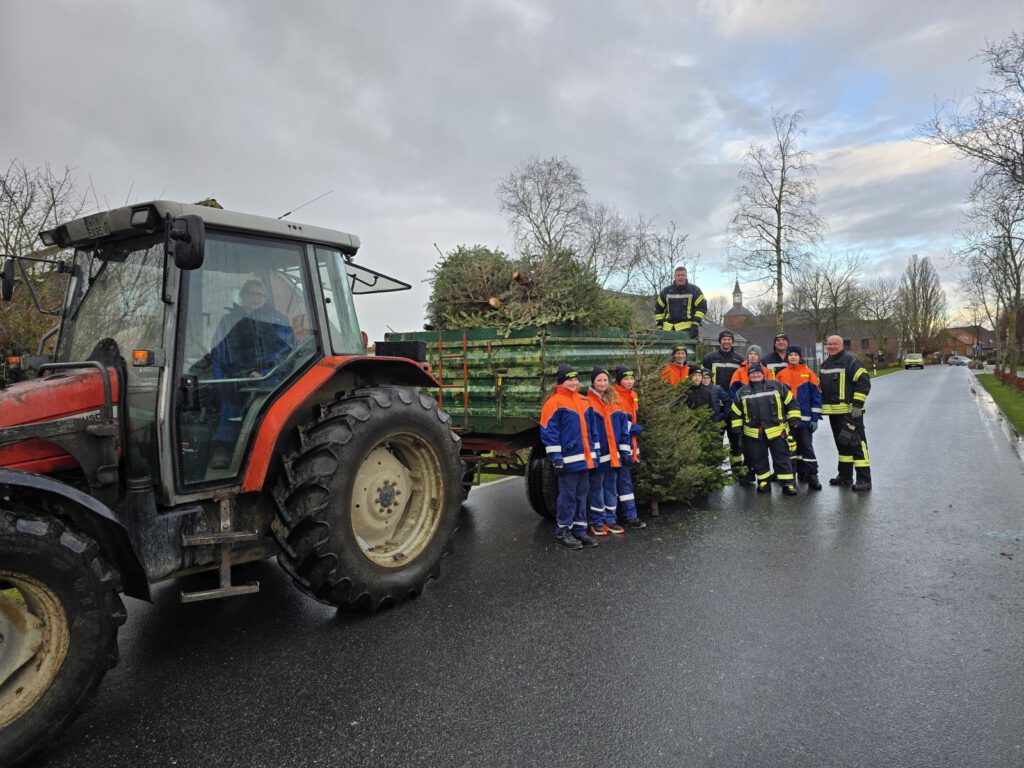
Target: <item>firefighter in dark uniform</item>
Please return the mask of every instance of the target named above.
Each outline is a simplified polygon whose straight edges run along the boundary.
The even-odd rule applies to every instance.
[[[764,371],[759,363],[751,363],[748,370],[749,383],[740,388],[732,405],[732,418],[730,426],[733,432],[742,432],[746,454],[756,478],[758,493],[767,493],[771,491],[772,468],[786,495],[796,495],[795,479],[786,438],[786,425],[794,428],[800,423],[801,413],[795,398],[787,387],[778,381],[765,378]],[[772,466],[768,466],[770,453]]]
[[[711,371],[711,382],[721,388],[725,393],[729,392],[732,377],[744,362],[744,358],[733,349],[734,337],[733,332],[727,329],[721,331],[718,336],[719,350],[708,353],[703,360],[703,367]],[[730,466],[735,471],[743,463],[743,456],[740,437],[727,428],[726,432],[730,445]]]
[[[822,414],[828,416],[839,455],[838,474],[828,482],[832,486],[851,486],[854,491],[868,491],[872,486],[869,457],[863,418],[866,402],[871,386],[869,374],[857,357],[844,349],[843,338],[833,335],[826,340],[828,356],[821,366],[819,374],[822,396]]]
[[[692,339],[696,339],[706,311],[706,302],[703,293],[699,287],[687,281],[687,270],[683,267],[677,267],[674,274],[674,281],[660,292],[656,299],[655,314],[655,325],[657,329],[668,331],[687,332]]]
[[[788,335],[784,332],[779,332],[774,336],[773,350],[761,360],[762,366],[770,370],[773,375],[777,376],[778,373],[787,366],[787,352],[789,345]]]

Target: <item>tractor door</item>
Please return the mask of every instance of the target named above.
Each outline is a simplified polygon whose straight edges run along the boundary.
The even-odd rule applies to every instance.
[[[232,482],[242,472],[256,425],[269,404],[299,371],[321,356],[314,330],[304,245],[233,234],[207,233],[204,266],[183,274],[184,284],[178,347],[180,382],[176,419],[179,485],[193,489]]]

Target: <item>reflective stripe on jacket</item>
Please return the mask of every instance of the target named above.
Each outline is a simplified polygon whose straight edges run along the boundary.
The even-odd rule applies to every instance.
[[[744,363],[744,358],[734,350],[725,353],[721,349],[708,353],[703,360],[703,367],[710,369],[712,373],[712,382],[727,391],[730,387],[732,378],[737,369]]]
[[[730,381],[729,390],[730,396],[735,400],[739,389],[743,386],[749,383],[748,368],[749,370],[749,361],[744,361],[733,375]],[[766,380],[773,380],[776,376],[768,369],[762,367]]]
[[[592,445],[589,433],[591,421],[595,416],[587,398],[579,393],[573,393],[559,385],[543,406],[540,421],[540,437],[548,455],[553,461],[562,460],[566,472],[575,472],[584,471],[593,467]]]
[[[681,331],[689,329],[694,323],[699,325],[703,320],[706,310],[706,303],[704,295],[700,288],[692,283],[688,282],[682,288],[673,283],[662,290],[656,299],[655,314],[655,325],[665,330]]]
[[[782,437],[788,420],[800,418],[800,411],[789,388],[777,381],[767,379],[762,382],[742,386],[737,393],[737,401],[732,404],[731,428],[742,427],[744,435],[756,439],[763,432],[768,439]]]
[[[871,385],[869,375],[859,359],[848,351],[844,350],[837,355],[826,358],[820,369],[820,384],[822,395],[822,413],[826,415],[850,413],[855,405],[864,410]]]
[[[595,446],[595,468],[602,466],[609,466],[617,468],[621,466],[620,452],[631,454],[632,450],[629,439],[629,418],[617,403],[607,404],[597,391],[589,389],[587,396],[595,415],[592,435]]]
[[[801,363],[795,366],[788,365],[778,373],[777,380],[787,385],[794,394],[800,409],[802,422],[819,421],[822,416],[822,398],[818,376],[805,364]]]
[[[637,417],[638,405],[638,396],[636,392],[625,388],[618,384],[614,384],[618,397],[619,405],[621,409],[627,416],[629,420],[629,428],[628,432],[632,449],[632,455],[634,462],[639,461],[639,455],[637,437],[637,431],[632,427],[638,423]]]

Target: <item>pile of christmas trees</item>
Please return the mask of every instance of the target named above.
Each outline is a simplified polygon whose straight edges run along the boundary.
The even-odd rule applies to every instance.
[[[630,327],[632,313],[629,304],[606,293],[600,286],[594,273],[566,250],[539,256],[510,257],[504,253],[481,246],[460,246],[447,254],[432,271],[432,292],[427,307],[427,320],[430,327],[438,330],[495,327],[504,332],[527,326],[568,324],[584,327]]]

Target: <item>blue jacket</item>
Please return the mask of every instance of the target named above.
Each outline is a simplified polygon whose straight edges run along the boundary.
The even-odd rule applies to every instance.
[[[719,385],[713,383],[707,387],[711,394],[712,400],[712,408],[713,422],[722,422],[727,418],[731,405],[731,399],[728,393]]]
[[[822,396],[817,376],[810,368],[803,363],[801,357],[801,363],[795,366],[789,365],[779,371],[777,380],[787,385],[795,396],[801,412],[802,423],[806,426],[811,422],[820,420],[822,416]]]
[[[557,465],[563,463],[565,472],[582,472],[594,467],[593,452],[593,440],[590,435],[596,416],[586,396],[572,392],[559,385],[543,406],[540,421],[540,436],[549,458]]]

